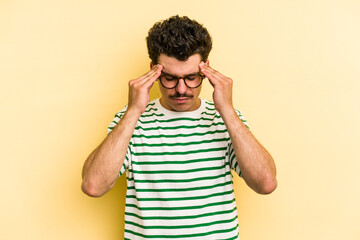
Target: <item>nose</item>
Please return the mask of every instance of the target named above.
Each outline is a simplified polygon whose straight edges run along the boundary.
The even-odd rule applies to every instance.
[[[187,89],[187,87],[185,83],[185,80],[182,78],[181,77],[178,81],[178,83],[175,89],[177,93],[182,94],[186,93]]]

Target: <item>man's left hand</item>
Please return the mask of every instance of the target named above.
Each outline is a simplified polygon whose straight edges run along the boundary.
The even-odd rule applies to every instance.
[[[214,87],[213,98],[214,104],[217,111],[221,114],[225,113],[226,111],[233,110],[232,97],[232,90],[233,80],[223,75],[209,66],[203,62],[202,61],[199,65],[201,71],[209,80],[210,84]]]

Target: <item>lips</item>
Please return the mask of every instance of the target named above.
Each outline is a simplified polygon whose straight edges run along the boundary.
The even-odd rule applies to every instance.
[[[173,98],[174,101],[178,103],[185,103],[190,99],[186,97],[184,97],[186,98],[182,97],[180,98]]]

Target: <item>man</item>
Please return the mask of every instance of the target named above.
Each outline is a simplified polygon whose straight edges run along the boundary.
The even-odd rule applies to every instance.
[[[211,38],[207,30],[197,22],[186,17],[174,16],[164,21],[156,23],[149,32],[147,39],[148,50],[151,61],[151,70],[144,75],[129,82],[129,101],[124,110],[116,114],[114,121],[110,124],[108,136],[90,155],[84,164],[82,190],[87,194],[94,197],[102,196],[113,187],[117,179],[125,172],[127,173],[127,190],[125,216],[125,239],[238,239],[238,221],[232,180],[231,169],[241,176],[254,191],[261,194],[271,193],[277,186],[275,165],[271,156],[252,135],[240,111],[234,109],[232,102],[232,80],[211,68],[207,59],[212,46]],[[213,103],[199,98],[202,80],[206,77],[214,88]],[[163,97],[149,102],[149,91],[157,79]]]

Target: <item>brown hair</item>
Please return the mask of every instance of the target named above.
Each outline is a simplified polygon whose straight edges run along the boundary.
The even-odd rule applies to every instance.
[[[211,50],[212,46],[212,39],[206,28],[194,20],[192,20],[185,16],[181,17],[177,15],[156,23],[149,31],[147,38],[146,38],[149,57],[153,63],[157,65],[160,54],[164,54],[170,57],[174,57],[181,61],[186,61],[190,56],[199,53],[203,61],[206,61]]]

